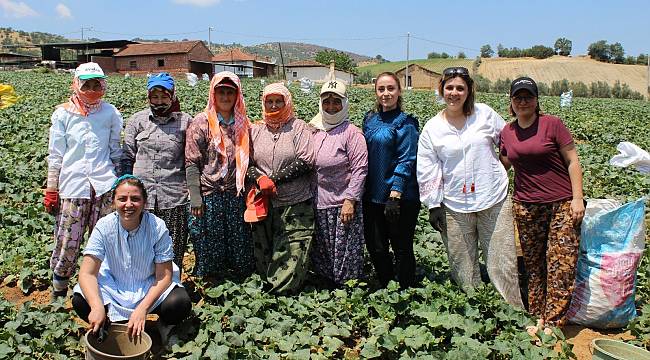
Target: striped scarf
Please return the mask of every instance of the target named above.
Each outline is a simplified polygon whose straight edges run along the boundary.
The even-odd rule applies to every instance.
[[[240,79],[233,72],[223,71],[214,75],[210,84],[209,100],[204,111],[207,117],[209,130],[209,137],[224,160],[219,171],[220,178],[224,178],[228,172],[228,162],[222,130],[221,131],[217,114],[217,106],[214,92],[215,86],[225,78],[229,79],[235,83],[237,87],[237,99],[233,109],[234,125],[235,141],[236,179],[236,186],[238,195],[243,191],[245,177],[249,162],[249,136],[250,122],[248,118],[245,104],[241,88]]]

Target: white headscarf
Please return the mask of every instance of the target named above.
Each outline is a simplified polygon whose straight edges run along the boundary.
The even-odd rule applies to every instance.
[[[323,110],[323,100],[327,98],[332,95],[336,98],[340,98],[337,94],[327,92],[322,94],[319,104],[319,113],[311,120],[310,124],[316,128],[320,130],[328,131],[338,126],[348,119],[349,113],[349,102],[346,96],[341,98],[342,104],[342,109],[338,112],[334,114],[329,114]]]

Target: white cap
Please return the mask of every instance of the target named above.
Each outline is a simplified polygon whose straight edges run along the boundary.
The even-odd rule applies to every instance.
[[[78,79],[84,80],[96,78],[106,78],[103,71],[100,66],[96,63],[92,62],[88,62],[80,65],[76,68],[75,73],[75,77],[80,78]]]

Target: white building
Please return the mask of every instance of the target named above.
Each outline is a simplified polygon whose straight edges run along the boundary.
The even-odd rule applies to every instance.
[[[293,81],[297,81],[303,78],[307,78],[315,82],[321,83],[325,82],[330,70],[329,66],[312,60],[304,60],[302,61],[298,61],[285,65],[286,76],[287,80]],[[336,78],[340,79],[347,85],[353,84],[354,76],[353,74],[340,70],[335,70],[335,74]]]
[[[217,73],[223,71],[231,71],[241,78],[248,77],[266,77],[274,75],[276,66],[275,61],[256,55],[246,53],[239,49],[236,48],[213,56],[212,61],[214,65],[214,72]]]

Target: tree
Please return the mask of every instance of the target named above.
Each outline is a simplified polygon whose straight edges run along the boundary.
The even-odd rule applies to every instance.
[[[497,55],[500,57],[506,57],[506,50],[502,44],[500,42],[497,46]]]
[[[485,44],[487,45],[483,45],[480,49],[481,57],[490,58],[494,55],[494,52],[489,44]]]
[[[457,58],[460,59],[466,59],[466,55],[463,51],[459,51],[457,55]]]
[[[605,40],[600,40],[596,42],[589,45],[588,50],[588,55],[593,59],[599,61],[607,61],[611,58],[610,51],[610,47]]]
[[[368,70],[361,70],[363,71],[359,71],[359,73],[354,79],[356,83],[365,84],[370,84],[372,81],[372,73]]]
[[[346,53],[334,50],[322,50],[316,54],[315,61],[327,65],[329,65],[332,60],[334,60],[336,68],[345,71],[351,72],[354,67],[354,63],[350,56]]]
[[[380,63],[384,63],[389,61],[385,59],[382,55],[379,54],[375,56],[375,60],[376,60]]]
[[[563,37],[557,39],[554,45],[554,49],[556,54],[563,56],[567,56],[571,53],[572,47],[572,41]]]
[[[542,45],[536,45],[529,49],[526,49],[523,51],[524,55],[530,56],[539,59],[544,59],[552,56],[556,53],[555,52],[552,48]]]
[[[646,65],[648,62],[648,55],[646,54],[639,54],[639,55],[636,60],[637,60],[637,64],[644,65]]]
[[[431,52],[427,54],[427,59],[441,58],[442,56],[441,54],[434,51]]]
[[[622,45],[618,42],[615,43],[610,45],[610,53],[611,61],[615,62],[615,63],[619,64],[623,63],[625,59],[624,55],[625,53]]]

